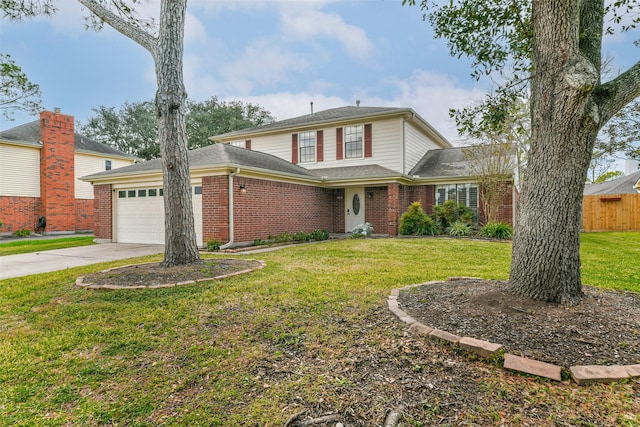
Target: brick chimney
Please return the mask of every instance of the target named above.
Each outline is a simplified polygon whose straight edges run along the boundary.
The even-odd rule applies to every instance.
[[[40,114],[40,141],[42,145],[40,160],[40,192],[42,203],[42,210],[41,215],[45,215],[47,223],[46,231],[75,231],[76,208],[75,204],[74,141],[74,116],[63,115],[56,107],[55,112],[45,111]]]

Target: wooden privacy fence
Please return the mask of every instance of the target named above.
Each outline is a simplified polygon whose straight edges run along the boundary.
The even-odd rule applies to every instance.
[[[612,194],[592,195],[584,196],[583,201],[583,231],[640,231],[640,193],[636,194]]]

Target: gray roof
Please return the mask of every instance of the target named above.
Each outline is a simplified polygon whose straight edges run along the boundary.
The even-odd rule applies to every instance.
[[[342,179],[382,178],[396,177],[402,174],[376,164],[372,165],[368,165],[344,167],[340,167],[317,169],[310,170],[310,172],[319,178],[323,178],[331,180]]]
[[[37,120],[0,132],[0,140],[3,140],[22,143],[26,143],[30,145],[41,146],[40,139],[40,122]],[[105,144],[100,143],[85,136],[75,133],[74,140],[75,150],[101,154],[109,156],[125,157],[134,159],[135,157]]]
[[[617,194],[636,194],[638,193],[637,189],[633,188],[636,183],[640,180],[640,171],[624,176],[599,184],[585,185],[584,195]]]
[[[244,167],[297,176],[315,179],[316,177],[308,170],[273,155],[220,143],[188,151],[189,165],[191,169],[201,167]],[[94,174],[84,177],[89,179],[134,174],[148,172],[160,172],[162,168],[160,158],[136,164]]]
[[[444,149],[429,150],[413,168],[409,173],[409,176],[419,176],[420,178],[459,177],[468,177],[472,172],[464,155],[464,147],[456,147]]]
[[[231,132],[219,135],[213,136],[209,139],[215,140],[226,139],[248,135],[260,132],[266,132],[291,128],[315,125],[343,120],[366,118],[391,114],[411,113],[418,117],[423,123],[439,135],[437,131],[433,128],[410,108],[378,107],[350,106],[345,106],[326,110],[283,120],[251,128]],[[445,142],[447,140],[440,135]]]

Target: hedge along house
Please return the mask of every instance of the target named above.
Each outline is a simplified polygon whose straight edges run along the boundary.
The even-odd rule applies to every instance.
[[[91,184],[77,180],[81,176],[132,164],[137,158],[75,133],[74,117],[56,112],[43,111],[38,120],[0,132],[0,220],[3,224],[1,232],[10,232],[23,229],[33,230],[40,216],[44,216],[47,222],[46,231],[56,233],[94,230],[94,194]]]
[[[285,232],[310,231],[321,229],[336,233],[344,233],[365,222],[372,223],[375,234],[396,235],[401,215],[413,201],[420,200],[428,213],[435,204],[454,198],[478,211],[478,194],[465,168],[452,167],[443,161],[461,163],[462,149],[452,147],[442,135],[411,109],[350,106],[328,110],[248,129],[211,137],[218,144],[190,151],[189,156],[197,239],[200,246],[211,240],[240,244]],[[82,179],[94,185],[96,208],[95,238],[106,241],[164,244],[164,229],[161,162],[156,159],[120,169],[91,175]],[[506,200],[504,212],[511,221],[512,200]],[[443,160],[434,167],[434,159]]]

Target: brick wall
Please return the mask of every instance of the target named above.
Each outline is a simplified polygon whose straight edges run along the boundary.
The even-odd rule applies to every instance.
[[[242,177],[233,177],[234,219],[234,242],[250,242],[256,239],[266,239],[270,235],[277,235],[286,231],[293,233],[299,231],[310,232],[316,229],[323,229],[334,233],[335,209],[337,195],[335,190],[319,188],[290,183],[286,183]],[[203,241],[216,239],[225,242],[229,240],[228,225],[228,176],[223,176],[203,177]],[[242,193],[238,190],[241,184],[245,185],[246,192]]]
[[[17,230],[26,229],[33,231],[42,208],[40,198],[30,197],[0,196],[0,221],[4,224],[0,229],[0,232],[13,232]]]
[[[76,207],[75,230],[78,231],[89,231],[94,229],[94,200],[90,199],[76,199],[75,202]]]
[[[497,221],[501,222],[505,222],[513,225],[514,202],[513,199],[513,189],[511,186],[504,194],[502,200],[501,205],[497,212],[496,217]],[[483,211],[482,206],[482,200],[480,200],[479,217],[479,223],[482,224],[486,223],[486,218]]]
[[[334,189],[332,196],[333,201],[332,205],[333,215],[332,222],[333,226],[333,230],[327,230],[335,233],[345,233],[346,218],[345,205],[345,189]]]
[[[388,220],[387,215],[388,197],[387,186],[382,186],[380,187],[365,187],[365,194],[366,199],[365,204],[365,221],[370,223],[373,227],[373,234],[388,234],[387,223]]]
[[[333,190],[296,184],[237,177],[234,182],[234,230],[236,242],[243,242],[252,241],[259,238],[265,239],[270,235],[276,235],[286,231],[293,233],[301,231],[308,232],[318,229],[324,229],[333,233],[333,213],[331,207],[333,203]],[[242,184],[246,186],[246,194],[238,193],[238,187]]]
[[[94,224],[94,238],[112,241],[112,187],[110,184],[94,185],[94,198],[93,202],[94,206],[93,210]]]
[[[394,236],[398,234],[399,218],[401,214],[400,205],[400,184],[389,184],[388,189],[387,223],[387,232],[390,236]]]
[[[229,239],[228,182],[229,177],[225,175],[223,176],[211,176],[202,178],[202,201],[203,241],[219,240],[226,243]]]
[[[40,114],[40,140],[43,145],[41,151],[40,178],[42,206],[41,214],[45,216],[47,221],[46,231],[76,231],[76,217],[74,175],[74,117],[49,111],[45,111]]]

